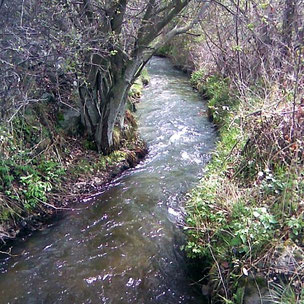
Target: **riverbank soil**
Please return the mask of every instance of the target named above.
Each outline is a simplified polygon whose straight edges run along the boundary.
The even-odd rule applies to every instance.
[[[146,155],[147,150],[143,141],[139,139],[137,132],[137,124],[133,113],[139,100],[143,86],[148,83],[149,79],[147,75],[140,77],[130,92],[128,106],[125,115],[123,131],[115,127],[113,138],[114,142],[114,151],[108,156],[97,153],[94,143],[80,128],[80,116],[74,105],[59,107],[54,100],[25,108],[23,112],[16,116],[9,127],[0,125],[0,137],[1,141],[0,150],[0,247],[4,248],[7,242],[36,229],[41,229],[46,221],[56,214],[72,207],[75,202],[94,195],[102,190],[102,188],[116,176],[125,170],[134,166]]]
[[[58,176],[52,176],[46,179],[45,183],[50,183],[47,189],[43,186],[44,181],[43,176],[38,180],[32,180],[33,185],[37,187],[41,185],[42,190],[32,195],[33,199],[37,198],[36,205],[23,207],[22,202],[10,198],[9,195],[1,194],[1,202],[9,209],[1,208],[6,216],[1,219],[0,231],[1,247],[6,245],[7,241],[12,240],[20,234],[24,235],[34,230],[43,228],[45,222],[58,213],[73,207],[74,203],[84,200],[88,200],[100,192],[111,180],[124,171],[133,167],[144,158],[147,153],[147,149],[145,145],[141,140],[134,138],[125,146],[113,152],[108,156],[104,156],[94,151],[88,149],[76,138],[69,138],[69,142],[65,143],[68,148],[71,152],[65,155],[61,155],[60,163],[48,159],[47,164],[51,162],[52,166],[56,167],[57,172],[51,171],[45,173],[52,175],[58,174]],[[12,186],[17,194],[21,189],[22,193],[17,196],[20,200],[25,191],[23,185],[16,181]]]

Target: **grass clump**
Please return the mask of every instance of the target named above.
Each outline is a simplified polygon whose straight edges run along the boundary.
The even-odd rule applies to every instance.
[[[205,70],[201,69],[197,71],[194,71],[191,75],[190,81],[192,86],[196,87],[205,99],[208,100],[208,113],[210,117],[218,127],[224,127],[226,121],[230,119],[229,117],[234,114],[238,106],[238,99],[231,97],[230,92],[230,85],[228,79],[216,74],[212,75],[207,75]]]
[[[243,96],[247,102],[239,103],[239,97],[232,95],[228,81],[217,76],[206,76],[200,71],[192,76],[192,82],[207,99],[210,112],[219,130],[219,140],[211,162],[207,166],[205,175],[198,187],[191,192],[187,207],[187,215],[184,229],[188,237],[188,242],[184,247],[189,257],[203,259],[208,262],[205,272],[214,302],[219,301],[227,303],[241,303],[249,288],[246,282],[261,276],[265,285],[272,282],[288,285],[299,302],[304,280],[304,257],[294,252],[301,252],[304,246],[303,231],[304,233],[303,202],[304,192],[303,147],[304,129],[302,116],[292,114],[291,106],[288,102],[280,108],[271,108],[263,99],[250,96]],[[286,265],[279,267],[285,261],[282,256],[295,261],[294,265]]]

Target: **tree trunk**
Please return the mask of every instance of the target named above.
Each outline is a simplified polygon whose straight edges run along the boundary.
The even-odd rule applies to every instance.
[[[112,151],[113,147],[113,131],[116,124],[121,128],[123,127],[120,123],[118,116],[120,109],[125,106],[126,100],[126,96],[130,87],[131,86],[122,79],[112,87],[110,99],[106,101],[106,106],[104,107],[102,115],[98,123],[94,136],[98,151],[108,155]]]
[[[113,149],[113,131],[115,126],[123,129],[124,118],[128,92],[142,68],[152,56],[154,52],[171,39],[178,34],[186,32],[193,26],[193,22],[189,25],[181,28],[175,27],[162,37],[160,39],[160,34],[163,28],[184,8],[192,1],[190,0],[178,0],[170,2],[168,6],[164,6],[164,10],[167,11],[163,18],[154,20],[153,10],[158,11],[158,8],[153,6],[154,0],[150,0],[138,31],[138,35],[132,47],[129,52],[124,52],[124,40],[117,43],[123,24],[123,17],[126,10],[127,0],[111,1],[113,5],[108,8],[106,16],[110,22],[105,23],[104,32],[110,31],[116,35],[116,39],[108,39],[106,50],[111,54],[104,57],[94,54],[88,56],[87,60],[86,83],[79,90],[82,109],[82,121],[88,133],[95,141],[98,151],[108,155]],[[93,23],[89,1],[84,1],[85,5],[84,7],[89,20],[89,24]],[[205,8],[205,4],[201,6]]]
[[[133,60],[124,60],[122,54],[117,54],[115,59],[109,59],[112,61],[108,68],[107,72],[103,72],[92,69],[91,74],[95,73],[95,79],[91,78],[92,88],[84,87],[80,88],[80,96],[82,107],[82,121],[89,135],[94,139],[98,151],[108,155],[113,149],[113,134],[114,126],[116,125],[121,129],[123,129],[124,117],[128,93],[131,86],[135,79],[138,70],[141,64],[140,56],[137,54]],[[97,65],[101,66],[101,62]]]

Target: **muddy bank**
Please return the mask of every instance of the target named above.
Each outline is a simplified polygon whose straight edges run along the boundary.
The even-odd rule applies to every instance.
[[[69,158],[73,159],[73,163],[68,167],[62,182],[61,182],[58,190],[49,193],[48,200],[30,215],[26,217],[22,218],[18,221],[13,221],[1,227],[1,232],[0,249],[1,253],[9,253],[10,249],[16,239],[28,236],[34,231],[43,229],[52,222],[59,216],[67,210],[71,210],[76,203],[85,202],[97,196],[105,190],[110,182],[125,171],[136,166],[148,153],[148,149],[143,141],[137,140],[133,145],[132,149],[122,151],[125,158],[106,164],[105,170],[97,170],[93,168],[85,173],[75,174],[74,170],[83,169],[79,163],[85,159],[88,164],[98,163],[100,156],[97,152],[84,150],[79,144],[74,146],[74,150]]]
[[[16,117],[10,129],[0,123],[0,249],[4,249],[18,237],[26,235],[33,231],[41,229],[59,213],[70,210],[77,201],[88,200],[102,192],[109,182],[124,171],[135,166],[142,160],[147,153],[146,145],[139,137],[137,131],[137,122],[135,116],[136,106],[140,101],[143,88],[149,83],[149,76],[145,68],[131,88],[129,93],[123,128],[115,127],[113,133],[113,152],[108,156],[97,153],[96,145],[93,138],[83,130],[80,115],[75,104],[58,105],[54,100],[28,106],[22,115]]]

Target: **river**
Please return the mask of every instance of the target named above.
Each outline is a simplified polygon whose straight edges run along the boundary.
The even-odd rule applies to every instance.
[[[187,78],[183,73],[175,69],[167,59],[155,57],[147,64],[151,80],[149,85],[144,91],[142,101],[138,106],[139,132],[148,145],[149,153],[145,160],[135,168],[128,170],[111,184],[106,191],[93,201],[81,203],[43,231],[39,231],[24,240],[17,240],[12,253],[17,256],[3,257],[0,261],[0,303],[105,303],[110,304],[129,303],[152,304],[203,303],[199,294],[190,285],[187,264],[183,253],[179,249],[184,240],[183,234],[179,224],[182,220],[185,193],[197,184],[214,145],[216,133],[212,125],[207,119],[205,106],[200,97],[191,87]]]

